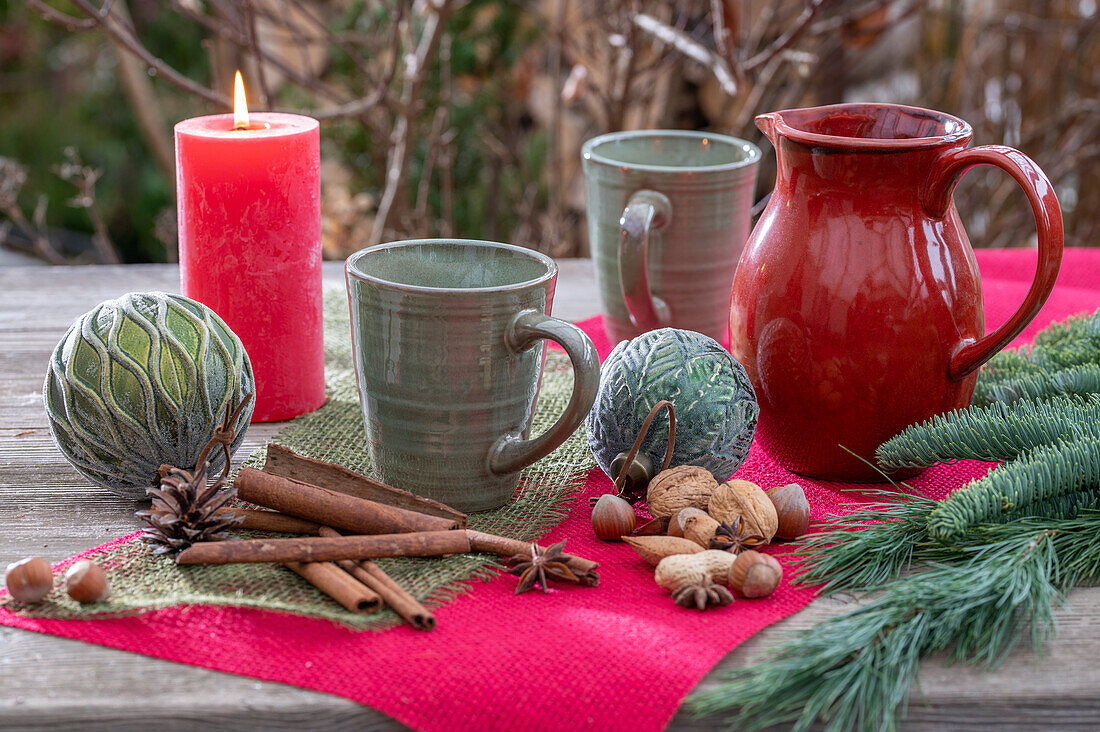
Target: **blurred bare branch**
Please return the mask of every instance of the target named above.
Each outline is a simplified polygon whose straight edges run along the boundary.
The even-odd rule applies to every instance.
[[[612,130],[668,127],[716,130],[766,144],[752,124],[756,115],[769,110],[852,101],[892,101],[942,109],[972,122],[976,143],[1017,145],[1049,173],[1063,204],[1068,241],[1082,245],[1100,241],[1100,52],[1100,11],[1080,0],[989,0],[979,3],[948,0],[521,0],[194,0],[26,0],[31,10],[75,34],[108,38],[124,60],[118,74],[144,142],[167,177],[170,162],[170,120],[190,111],[195,101],[229,111],[228,86],[234,68],[241,67],[259,107],[298,110],[324,120],[324,252],[332,258],[387,237],[460,234],[511,240],[561,256],[587,254],[580,148],[586,138]],[[1033,230],[1029,211],[1012,182],[997,171],[978,169],[964,177],[955,197],[976,245],[1024,244]],[[153,6],[187,24],[201,37],[202,74],[174,69],[138,9]],[[39,206],[42,227],[28,214],[9,215],[1,228],[46,258],[53,251],[43,233],[45,207]],[[762,199],[774,180],[774,157],[764,155],[756,195]],[[93,218],[96,243],[105,239]]]
[[[144,63],[151,74],[156,74],[168,82],[209,102],[228,108],[231,103],[228,96],[214,92],[182,74],[154,55],[139,41],[129,26],[112,13],[110,3],[105,3],[102,8],[97,8],[87,0],[70,0],[74,5],[87,15],[93,26],[81,24],[73,25],[66,21],[58,21],[57,15],[61,15],[44,0],[27,0],[28,4],[42,13],[46,18],[70,27],[84,29],[94,27],[98,27],[105,31],[111,39]]]
[[[743,66],[746,71],[750,71],[766,64],[795,42],[813,20],[825,0],[807,0],[805,8],[795,21],[777,38],[767,47],[744,62]]]
[[[107,228],[96,203],[95,186],[102,174],[101,170],[84,164],[77,150],[73,147],[67,147],[64,152],[64,161],[54,170],[59,177],[75,186],[77,190],[76,195],[69,201],[69,205],[86,211],[93,225],[94,230],[93,241],[100,262],[106,264],[117,264],[122,262],[108,233]]]
[[[431,68],[431,63],[438,47],[444,30],[446,20],[452,8],[452,0],[439,0],[438,5],[429,5],[418,39],[411,29],[411,22],[405,21],[409,27],[404,45],[406,50],[400,110],[392,135],[386,179],[370,239],[368,245],[375,245],[381,242],[387,221],[405,183],[407,172],[406,158],[410,147],[410,135],[421,98],[421,90]]]
[[[694,40],[683,32],[669,26],[644,13],[640,13],[634,16],[633,21],[638,27],[653,35],[656,39],[671,46],[687,57],[709,68],[725,93],[733,96],[739,89],[733,71],[725,58]]]
[[[30,251],[51,264],[64,264],[65,260],[52,245],[45,233],[44,220],[45,216],[46,200],[44,196],[40,196],[33,216],[35,223],[28,221],[19,204],[19,197],[27,178],[26,169],[14,159],[0,156],[0,210],[7,218],[6,226],[0,227],[0,243],[19,248],[19,244],[10,237],[12,225],[20,230],[31,243]]]

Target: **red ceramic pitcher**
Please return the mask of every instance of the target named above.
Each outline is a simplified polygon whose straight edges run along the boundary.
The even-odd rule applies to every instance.
[[[1003,145],[967,148],[972,132],[969,123],[947,114],[899,104],[844,104],[763,114],[755,121],[776,148],[778,167],[775,189],[745,248],[735,275],[731,308],[731,351],[749,372],[761,407],[757,436],[784,467],[815,478],[851,481],[882,480],[872,466],[876,447],[909,425],[970,403],[978,368],[1014,338],[1035,317],[1055,283],[1063,246],[1062,217],[1054,189],[1044,173],[1025,154]],[[1036,219],[1039,260],[1034,280],[1020,308],[998,329],[985,335],[980,274],[951,196],[957,181],[971,167],[984,164],[1002,168],[1024,189]]]

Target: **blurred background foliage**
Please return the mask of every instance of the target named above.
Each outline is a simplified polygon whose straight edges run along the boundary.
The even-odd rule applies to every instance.
[[[654,127],[696,128],[725,132],[768,146],[751,121],[761,111],[844,101],[899,101],[949,111],[973,123],[976,144],[1012,144],[1033,157],[1055,182],[1066,216],[1067,244],[1100,244],[1100,52],[1096,0],[523,0],[0,0],[0,235],[4,245],[53,261],[171,261],[176,258],[171,123],[187,117],[227,111],[233,70],[244,71],[252,108],[307,112],[322,118],[322,197],[325,255],[335,259],[375,241],[412,236],[459,236],[510,241],[561,256],[587,255],[579,149],[584,139],[609,130]],[[1014,184],[998,171],[979,169],[965,177],[955,197],[976,247],[1022,245],[1034,237],[1030,211]],[[773,183],[774,161],[766,154],[756,194],[762,199]]]

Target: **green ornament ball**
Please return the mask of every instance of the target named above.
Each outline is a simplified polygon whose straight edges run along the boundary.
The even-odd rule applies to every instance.
[[[693,331],[665,327],[619,343],[603,364],[597,399],[585,422],[590,446],[600,467],[611,476],[611,463],[619,453],[629,451],[651,409],[664,398],[673,403],[676,415],[676,440],[671,465],[697,465],[710,471],[718,481],[726,481],[746,459],[754,436],[759,413],[757,398],[744,368],[714,339]],[[663,463],[668,438],[668,415],[662,410],[650,428],[640,450],[658,467]]]
[[[94,483],[128,499],[145,499],[147,488],[159,484],[158,469],[163,464],[190,470],[226,413],[256,391],[251,365],[241,341],[211,309],[186,297],[158,292],[130,293],[102,303],[75,321],[51,355],[44,387],[44,401],[52,436],[59,449],[76,470]],[[232,450],[240,446],[250,421],[254,400],[250,401],[233,426],[236,434]],[[224,466],[224,450],[210,451],[211,472],[216,473]]]

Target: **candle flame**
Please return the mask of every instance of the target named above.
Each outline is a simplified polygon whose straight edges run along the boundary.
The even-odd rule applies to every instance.
[[[240,71],[238,70],[235,77],[234,100],[234,129],[241,130],[249,128],[249,118],[243,81]]]

